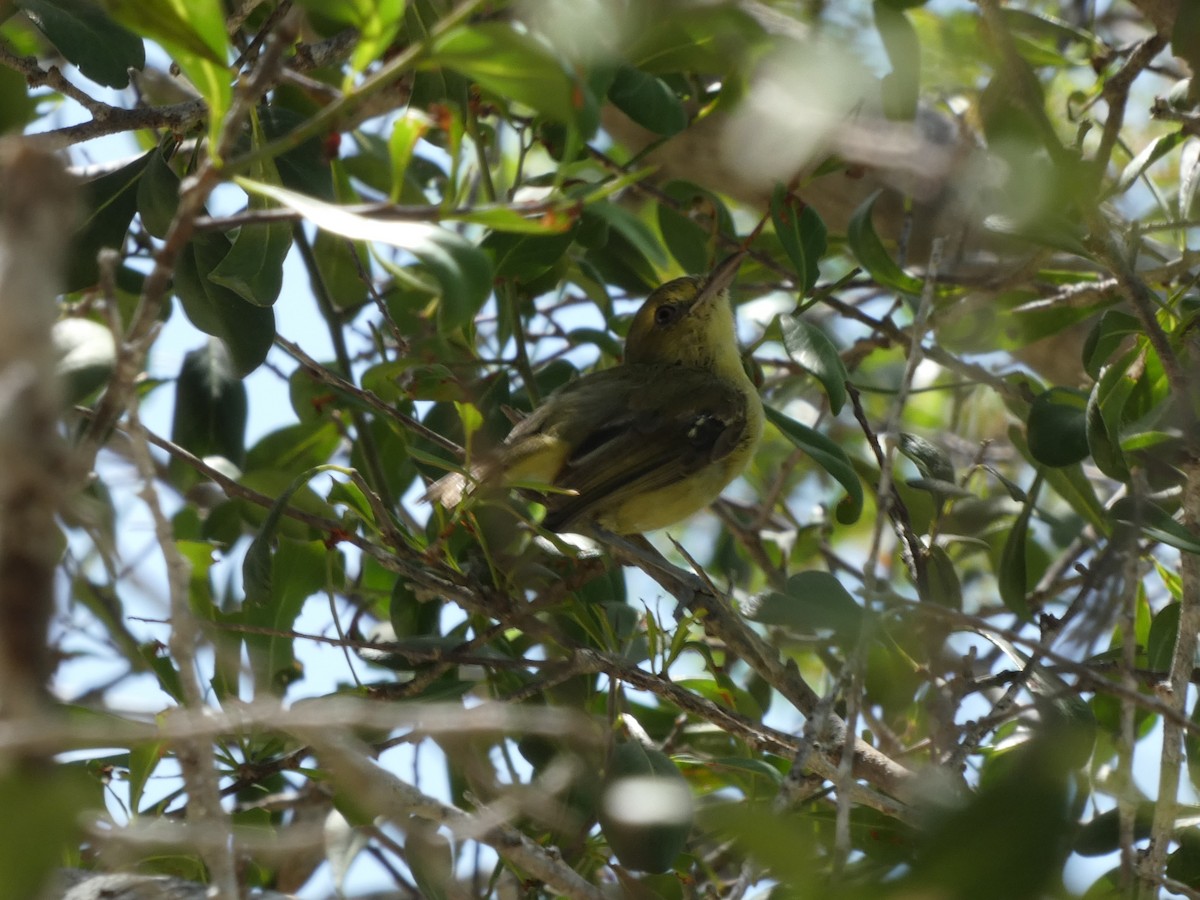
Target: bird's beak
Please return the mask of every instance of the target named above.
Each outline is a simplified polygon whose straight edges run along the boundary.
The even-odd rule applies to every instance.
[[[739,270],[740,266],[747,254],[745,250],[740,250],[723,259],[711,272],[691,308],[695,310],[708,304],[718,297],[731,285]]]

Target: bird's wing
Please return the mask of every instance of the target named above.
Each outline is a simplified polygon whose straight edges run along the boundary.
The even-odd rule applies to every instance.
[[[555,480],[556,486],[577,492],[548,497],[545,525],[553,530],[599,510],[616,508],[627,499],[672,485],[732,452],[744,435],[747,422],[746,400],[739,391],[705,370],[674,366],[625,366],[615,369],[608,380],[591,384],[592,378],[581,380],[570,405],[588,409],[589,415],[569,417],[572,422],[586,421],[590,424],[579,432],[561,435],[571,448]]]

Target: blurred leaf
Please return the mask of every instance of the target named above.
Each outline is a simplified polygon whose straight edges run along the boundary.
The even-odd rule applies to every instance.
[[[827,248],[827,233],[824,223],[814,209],[791,194],[781,185],[776,185],[772,193],[771,204],[771,214],[775,232],[797,276],[797,288],[801,295],[807,294],[815,285],[819,277],[819,263]]]
[[[506,99],[514,100],[561,122],[574,124],[584,138],[590,135],[598,119],[598,105],[585,86],[570,74],[548,47],[530,35],[516,31],[508,23],[490,22],[457,28],[437,39],[431,49],[430,58],[433,63],[454,69],[478,83],[481,87]]]
[[[902,8],[898,8],[894,0],[876,0],[873,7],[875,23],[893,70],[884,77],[881,84],[885,114],[892,119],[908,121],[916,116],[920,87],[921,47],[917,34]]]
[[[906,273],[898,266],[884,246],[877,233],[872,222],[873,208],[881,193],[877,191],[865,200],[854,213],[848,225],[847,240],[857,260],[879,284],[910,295],[919,296],[923,288],[922,282]]]
[[[1182,130],[1153,138],[1126,166],[1117,182],[1116,189],[1118,193],[1128,190],[1136,180],[1142,176],[1147,169],[1185,140],[1186,135]]]
[[[234,371],[230,354],[222,342],[210,338],[204,347],[187,353],[176,381],[174,413],[171,436],[173,441],[199,457],[221,456],[240,466],[245,454],[244,444],[248,402],[245,387]]]
[[[56,373],[63,387],[64,399],[70,405],[79,404],[106,384],[116,365],[116,345],[110,329],[91,320],[78,318],[68,318],[56,322],[53,329],[52,340],[57,358]]]
[[[914,463],[925,479],[941,482],[956,488],[957,476],[954,465],[944,450],[927,440],[911,433],[903,432],[898,436],[897,447],[899,452]]]
[[[926,560],[926,588],[928,599],[936,604],[960,611],[963,607],[963,590],[955,565],[942,546],[934,545],[929,550]]]
[[[999,594],[1006,607],[1023,619],[1028,620],[1031,614],[1026,600],[1028,589],[1027,545],[1030,521],[1042,481],[1040,472],[1029,489],[1028,498],[1013,524],[1004,543],[997,574]]]
[[[151,151],[116,170],[86,182],[83,187],[84,219],[72,240],[65,288],[69,293],[94,286],[100,278],[97,257],[102,248],[121,250],[138,203],[138,183],[151,158],[158,151]]]
[[[178,209],[180,180],[170,167],[161,147],[150,152],[148,162],[137,186],[137,209],[143,225],[152,236],[160,239],[165,238]]]
[[[838,637],[848,641],[856,640],[861,629],[863,611],[839,580],[830,573],[818,570],[809,570],[789,577],[785,593],[774,592],[757,599],[747,611],[748,618],[766,625],[782,626],[806,633],[830,630]]]
[[[846,497],[838,504],[836,514],[838,521],[844,524],[853,524],[861,514],[864,498],[861,483],[849,459],[839,445],[812,429],[782,414],[768,406],[764,409],[767,419],[774,425],[796,446],[806,453],[846,489]]]
[[[1169,672],[1179,632],[1181,603],[1168,603],[1153,618],[1146,646],[1146,666],[1153,672],[1164,673]]]
[[[688,124],[687,114],[678,96],[661,79],[628,65],[618,67],[613,81],[608,90],[608,99],[637,124],[659,135],[670,136],[683,130]]]
[[[141,38],[109,18],[101,8],[89,0],[16,0],[15,7],[27,13],[30,19],[67,60],[76,65],[85,76],[106,87],[121,89],[129,86],[129,69],[142,69],[145,64],[145,50]]]
[[[843,407],[846,397],[845,385],[849,377],[837,349],[821,329],[802,318],[784,314],[779,317],[784,346],[792,360],[812,374],[823,386],[829,400],[831,414],[837,415]]]
[[[1089,333],[1084,345],[1083,354],[1084,365],[1087,372],[1093,379],[1099,379],[1101,371],[1115,351],[1131,338],[1143,333],[1143,329],[1140,320],[1133,314],[1120,310],[1112,309],[1104,312]]]
[[[275,338],[275,320],[272,310],[247,303],[239,295],[209,280],[207,276],[229,252],[229,241],[222,234],[198,234],[180,252],[175,273],[175,288],[189,320],[202,331],[223,341],[230,352],[235,375],[243,377],[255,369],[265,360]]]
[[[1131,524],[1147,536],[1182,551],[1192,553],[1200,553],[1200,538],[1156,504],[1148,500],[1126,497],[1122,497],[1112,505],[1111,514],[1114,520]]]
[[[268,197],[299,213],[318,227],[354,240],[378,241],[409,251],[427,266],[441,287],[443,302],[452,304],[453,314],[441,323],[448,328],[458,327],[468,321],[481,306],[491,292],[492,270],[486,256],[462,237],[446,229],[428,223],[374,219],[359,215],[341,207],[298,194],[287,189],[245,179],[238,179],[238,183],[247,191]]]
[[[1120,433],[1126,406],[1138,385],[1133,364],[1137,351],[1131,350],[1115,363],[1104,368],[1087,401],[1086,416],[1086,435],[1091,455],[1098,468],[1108,476],[1123,481],[1130,477],[1129,469],[1121,448]]]
[[[1087,397],[1080,391],[1056,387],[1044,392],[1036,397],[1031,405],[1027,425],[1029,451],[1037,462],[1050,467],[1064,467],[1080,462],[1089,455],[1087,427]]]
[[[83,766],[49,763],[44,770],[29,765],[8,767],[0,777],[0,807],[11,812],[0,819],[0,871],[5,875],[0,881],[0,900],[27,900],[45,895],[43,891],[66,853],[80,837],[81,818],[85,812],[101,812],[105,809],[101,781],[89,774]]]
[[[225,28],[224,13],[220,0],[161,0],[152,4],[137,0],[101,0],[113,17],[139,35],[157,41],[173,58],[183,72],[204,98],[208,106],[209,140],[213,147],[219,145],[220,129],[232,98],[232,81],[228,66],[229,43]]]

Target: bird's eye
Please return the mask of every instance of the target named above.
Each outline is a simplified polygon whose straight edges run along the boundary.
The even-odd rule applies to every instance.
[[[670,324],[675,321],[678,316],[679,307],[672,305],[664,305],[658,307],[655,311],[655,321],[657,325],[664,326]]]

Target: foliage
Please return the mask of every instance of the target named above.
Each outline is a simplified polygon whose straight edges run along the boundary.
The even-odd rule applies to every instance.
[[[316,895],[370,883],[410,896],[630,896],[1011,897],[1200,894],[1193,808],[1175,801],[1181,777],[1196,789],[1193,664],[1200,621],[1200,485],[1193,196],[1200,179],[1200,124],[1185,66],[1198,57],[1188,3],[800,3],[417,0],[382,2],[15,0],[0,27],[0,127],[102,168],[85,177],[55,334],[73,452],[85,472],[62,514],[64,614],[56,621],[55,746],[13,736],[10,745],[70,774],[51,789],[14,764],[0,771],[9,816],[0,880],[26,891],[56,865],[132,871]],[[710,513],[641,542],[561,539],[539,529],[536,494],[479,492],[453,511],[420,502],[425,484],[495,445],[520,413],[583,370],[614,365],[634,303],[666,278],[705,270],[742,245],[751,251],[735,289],[741,335],[771,423],[750,468]],[[159,513],[164,576],[135,537]]]

